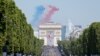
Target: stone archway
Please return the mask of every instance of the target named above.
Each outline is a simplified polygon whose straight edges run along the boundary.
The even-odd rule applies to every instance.
[[[54,46],[54,31],[47,31],[47,45],[50,46]]]

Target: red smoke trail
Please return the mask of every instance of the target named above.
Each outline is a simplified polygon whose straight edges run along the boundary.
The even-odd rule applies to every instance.
[[[51,20],[51,16],[55,13],[54,12],[59,10],[59,9],[53,6],[49,5],[49,7],[48,5],[49,9],[52,9],[50,10],[46,13],[44,17],[41,21],[40,23],[43,24],[49,22]]]

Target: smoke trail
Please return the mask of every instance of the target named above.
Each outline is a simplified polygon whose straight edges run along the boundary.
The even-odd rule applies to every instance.
[[[54,13],[54,12],[59,10],[59,9],[53,6],[49,5],[49,7],[48,5],[49,9],[52,9],[50,10],[45,14],[43,19],[41,20],[40,24],[42,24],[50,21],[52,16]]]
[[[32,23],[35,28],[37,24],[38,25],[39,22],[41,18],[40,18],[42,15],[45,9],[42,5],[37,7],[36,8],[35,15],[34,16],[34,20],[32,22],[34,23]]]

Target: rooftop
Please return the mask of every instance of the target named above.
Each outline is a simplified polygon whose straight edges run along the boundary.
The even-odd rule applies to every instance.
[[[61,28],[63,26],[61,24],[52,22],[47,22],[49,23],[41,24],[40,23],[39,28]]]

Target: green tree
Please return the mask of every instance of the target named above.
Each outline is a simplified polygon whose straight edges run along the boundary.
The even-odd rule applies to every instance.
[[[70,54],[70,53],[74,55],[80,56],[84,55],[82,56],[89,55],[87,56],[96,55],[100,55],[100,22],[93,22],[90,26],[83,30],[83,31],[79,38],[70,40],[65,40],[60,42],[59,45],[63,45],[63,49],[66,54]],[[68,50],[66,49],[69,49],[70,52],[69,53],[67,52]],[[68,41],[69,41],[69,42],[68,43]],[[65,42],[65,43],[64,44],[64,42]],[[69,46],[70,47],[68,47],[68,46]]]
[[[37,55],[40,56],[41,51],[41,47],[43,42],[35,37],[34,36],[33,30],[30,24],[27,23],[25,15],[21,12],[21,11],[15,4],[13,0],[0,0],[0,53],[2,53],[2,50],[3,48],[7,50],[6,51],[9,53],[7,54],[16,53],[31,54]]]

